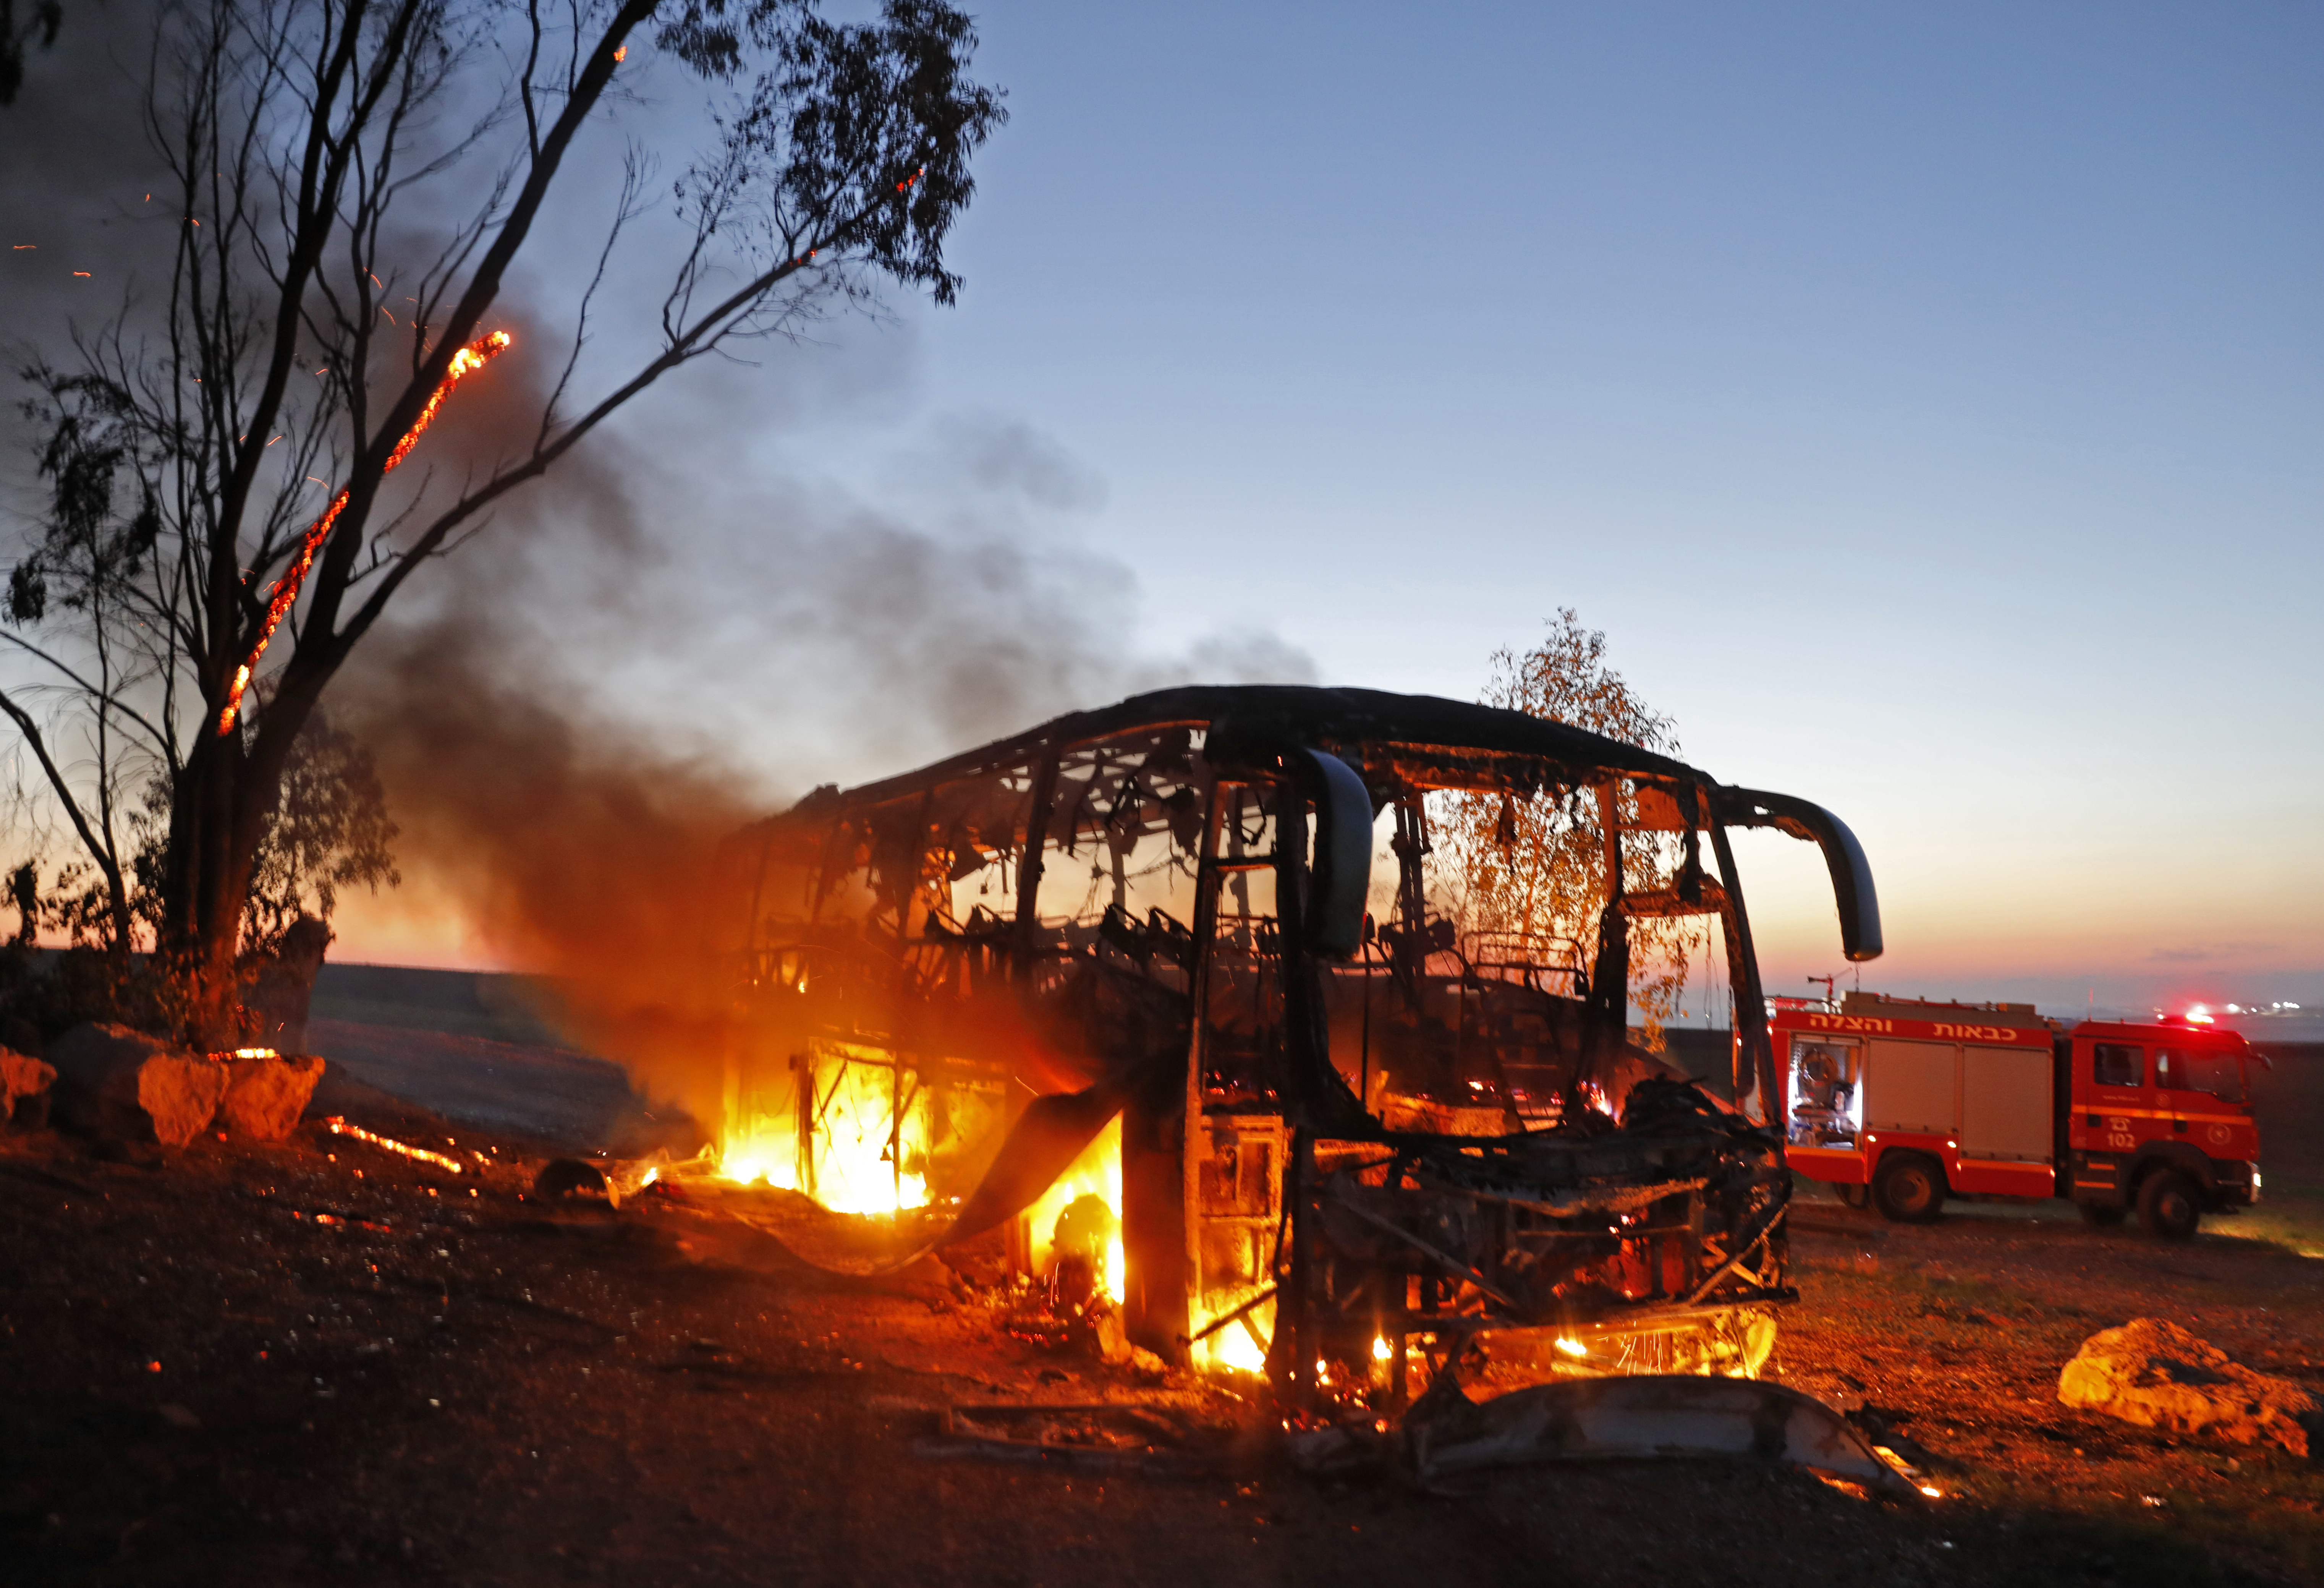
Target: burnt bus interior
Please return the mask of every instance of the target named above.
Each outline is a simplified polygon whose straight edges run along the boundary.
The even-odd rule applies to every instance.
[[[1822,845],[1851,959],[1880,952],[1869,870],[1844,826],[1807,802],[1724,786],[1686,765],[1555,723],[1481,706],[1348,689],[1187,688],[1143,696],[845,793],[826,789],[731,841],[737,1020],[724,1097],[728,1160],[846,1212],[956,1207],[948,1240],[1005,1225],[1028,1272],[1071,1265],[1114,1296],[1131,1339],[1171,1361],[1267,1372],[1287,1401],[1401,1404],[1435,1377],[1557,1369],[1755,1371],[1773,1333],[1765,1309],[1786,1297],[1780,1094],[1763,1022],[1740,1020],[1730,1106],[1631,1045],[1628,924],[1643,916],[1698,915],[1722,936],[1737,1010],[1764,1007],[1728,829],[1773,826]],[[1432,811],[1454,793],[1590,804],[1609,855],[1594,955],[1564,939],[1465,932],[1431,878]],[[1664,886],[1627,891],[1622,846],[1648,843],[1670,858]]]

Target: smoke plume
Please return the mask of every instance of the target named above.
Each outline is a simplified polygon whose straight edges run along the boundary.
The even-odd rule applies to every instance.
[[[1059,486],[1061,459],[1019,426],[980,426],[965,448],[955,433],[929,452],[955,479],[947,526],[936,530],[795,478],[709,469],[680,436],[656,426],[649,442],[608,440],[422,578],[413,604],[367,642],[344,678],[336,706],[377,757],[401,837],[398,862],[413,884],[454,901],[495,960],[560,978],[575,1040],[627,1063],[649,1092],[701,1111],[713,1101],[724,992],[715,977],[719,842],[816,785],[890,774],[1075,708],[1177,681],[1307,681],[1306,658],[1265,634],[1226,633],[1175,657],[1138,647],[1139,587],[1127,567],[1076,546],[1054,518],[1089,501]],[[524,411],[516,383],[446,423],[464,452],[492,445],[497,415]]]

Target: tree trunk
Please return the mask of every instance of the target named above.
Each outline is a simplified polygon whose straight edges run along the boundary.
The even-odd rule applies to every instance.
[[[172,791],[171,836],[165,857],[157,948],[165,963],[188,983],[189,1040],[212,1048],[235,1046],[244,1028],[238,960],[240,926],[247,900],[256,852],[276,805],[290,744],[303,726],[329,673],[294,666],[292,671],[307,673],[295,688],[287,680],[268,703],[255,735],[205,734],[193,748]]]

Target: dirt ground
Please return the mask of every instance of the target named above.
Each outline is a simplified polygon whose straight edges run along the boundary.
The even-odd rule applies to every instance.
[[[1946,1492],[1931,1504],[1869,1503],[1783,1469],[1702,1462],[1531,1468],[1432,1493],[1391,1477],[1329,1482],[1260,1466],[1231,1477],[1159,1478],[932,1459],[927,1442],[946,1404],[1203,1399],[1187,1385],[1149,1386],[1017,1339],[934,1282],[839,1280],[790,1261],[767,1240],[678,1207],[548,1208],[524,1196],[543,1143],[455,1124],[341,1083],[329,1101],[360,1123],[462,1159],[459,1176],[305,1125],[290,1142],[128,1155],[43,1131],[0,1135],[0,1578],[25,1583],[2307,1583],[2324,1574],[2324,1463],[2161,1437],[2056,1404],[2057,1371],[2089,1333],[2144,1315],[2181,1322],[2250,1364],[2324,1387],[2324,1183],[2314,1161],[2324,1052],[2309,1051],[2269,1104],[2271,1222],[2221,1220],[2184,1246],[2088,1228],[2059,1209],[1972,1205],[1928,1228],[1895,1228],[1819,1199],[1803,1200],[1794,1258],[1803,1299],[1786,1312],[1773,1373],[1881,1423]]]

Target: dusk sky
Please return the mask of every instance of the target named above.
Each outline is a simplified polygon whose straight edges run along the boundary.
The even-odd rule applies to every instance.
[[[979,196],[950,249],[967,282],[956,309],[915,308],[654,400],[626,425],[639,514],[670,531],[648,641],[601,660],[606,702],[744,758],[776,798],[891,771],[1027,722],[934,719],[869,734],[854,714],[814,713],[753,604],[792,576],[760,529],[768,514],[888,526],[973,566],[1004,552],[1063,605],[1084,660],[1111,645],[1148,669],[1084,667],[1042,706],[1097,703],[1119,681],[1218,670],[1473,697],[1499,646],[1526,647],[1560,606],[1608,634],[1613,663],[1675,724],[1686,758],[1720,778],[1816,799],[1855,826],[1879,876],[1890,951],[1863,982],[1898,993],[2038,999],[2052,1011],[2202,998],[2324,1002],[2324,753],[2318,729],[2324,553],[2324,13],[2302,5],[1109,6],[1002,3],[980,7],[979,74],[1007,87],[1012,120],[978,160]],[[1771,989],[1841,966],[1827,889],[1811,849],[1772,838],[1743,850]],[[422,887],[343,915],[339,958],[449,958]]]

